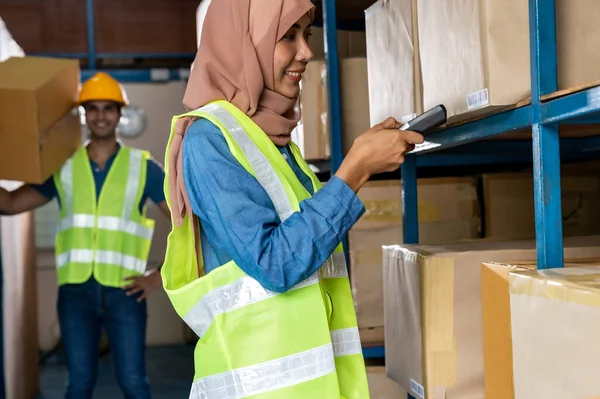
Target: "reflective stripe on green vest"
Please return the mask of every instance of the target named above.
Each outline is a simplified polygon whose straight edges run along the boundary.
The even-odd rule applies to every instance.
[[[268,291],[231,261],[203,276],[202,258],[196,260],[192,228],[187,215],[181,227],[174,226],[169,236],[166,259],[161,272],[165,289],[177,312],[199,337],[195,353],[195,375],[190,398],[224,399],[247,398],[285,398],[360,399],[369,398],[366,374],[346,265],[341,244],[318,272],[282,295]],[[175,121],[182,116],[195,116],[208,119],[220,128],[233,155],[248,172],[255,176],[270,198],[282,222],[299,209],[300,202],[310,196],[269,138],[251,119],[228,102],[218,101],[197,110],[174,118],[167,153],[174,134]],[[321,187],[319,181],[302,158],[297,147],[292,143],[292,151],[297,162],[312,181],[315,191]]]
[[[140,214],[139,205],[145,186],[147,161],[151,155],[147,152],[122,146],[114,160],[102,187],[98,201],[96,201],[96,187],[85,145],[54,174],[54,178],[61,204],[60,215],[55,243],[58,285],[83,283],[89,279],[92,273],[98,282],[105,286],[120,287],[124,286],[126,277],[139,275],[145,272],[154,226],[154,221],[145,217],[145,210]]]

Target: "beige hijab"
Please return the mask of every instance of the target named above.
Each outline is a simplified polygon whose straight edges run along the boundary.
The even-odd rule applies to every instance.
[[[268,134],[290,133],[298,123],[299,115],[293,110],[297,99],[290,99],[274,91],[274,55],[275,45],[292,26],[307,12],[313,13],[314,7],[310,0],[211,0],[202,28],[200,43],[183,101],[185,108],[191,111],[215,100],[227,100],[244,112]],[[175,225],[180,226],[185,215],[191,209],[182,174],[181,148],[184,134],[194,118],[182,118],[177,121],[174,135],[169,152],[169,196]],[[190,213],[190,222],[194,223]]]

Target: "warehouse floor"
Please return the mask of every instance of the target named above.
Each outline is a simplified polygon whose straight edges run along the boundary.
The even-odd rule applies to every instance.
[[[171,399],[188,398],[193,374],[193,345],[187,346],[179,346],[157,347],[148,348],[147,355],[147,371],[151,386],[152,399]],[[65,363],[56,355],[44,365],[41,371],[41,392],[36,399],[63,399],[66,372]],[[94,399],[111,399],[123,397],[117,383],[114,373],[113,360],[111,354],[100,357],[98,376]]]

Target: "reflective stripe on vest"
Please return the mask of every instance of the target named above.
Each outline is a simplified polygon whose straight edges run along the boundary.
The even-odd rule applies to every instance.
[[[221,121],[240,147],[253,169],[260,184],[265,190],[273,203],[277,213],[282,222],[294,213],[282,183],[275,174],[269,162],[265,156],[257,147],[244,130],[231,114],[220,106],[216,104],[209,104],[201,108],[202,111],[212,114]]]
[[[145,226],[139,224],[133,221],[109,216],[101,216],[97,218],[97,228],[112,231],[120,231],[137,236],[144,239],[152,240],[153,230]],[[59,221],[58,228],[58,232],[64,231],[73,228],[94,228],[95,223],[95,219],[93,215],[81,214],[74,214],[65,217]]]
[[[279,294],[263,288],[253,277],[245,276],[231,284],[214,289],[202,297],[183,318],[186,323],[200,338],[204,335],[217,315],[228,312],[274,297]],[[343,253],[334,253],[322,268],[322,278],[336,278],[347,277],[347,270]],[[290,291],[318,283],[319,275],[315,274],[293,287]],[[360,341],[356,327],[354,336],[360,349]],[[342,351],[333,351],[340,356],[347,355]],[[346,332],[347,330],[340,330]]]
[[[73,249],[56,256],[56,267],[61,268],[72,262],[79,263],[99,263],[117,265],[126,269],[142,274],[145,272],[147,261],[142,259],[112,251],[93,250],[81,249]]]
[[[199,379],[193,382],[189,398],[216,399],[236,399],[248,397],[284,388],[322,377],[335,371],[335,362],[333,358],[331,345],[325,345],[320,347],[271,361],[233,370]]]

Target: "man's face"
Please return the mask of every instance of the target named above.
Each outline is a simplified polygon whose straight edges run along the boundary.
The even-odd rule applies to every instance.
[[[84,104],[86,123],[91,133],[92,137],[99,138],[107,138],[115,135],[117,126],[121,116],[121,108],[119,104],[111,101],[91,101]]]

